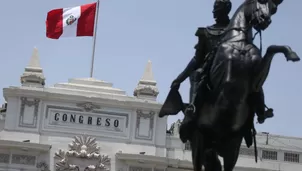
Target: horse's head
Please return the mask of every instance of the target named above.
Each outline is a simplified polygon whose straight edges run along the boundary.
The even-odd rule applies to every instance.
[[[279,4],[281,4],[283,0],[246,0],[246,14],[245,12],[246,18],[248,18],[250,22],[250,23],[254,29],[258,30],[256,31],[265,30],[270,25],[271,21],[271,16],[275,14],[277,12],[277,8]]]

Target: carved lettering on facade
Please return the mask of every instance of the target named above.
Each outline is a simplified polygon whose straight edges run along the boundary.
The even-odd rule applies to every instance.
[[[110,127],[119,128],[120,124],[120,122],[119,118],[108,117],[94,116],[90,116],[78,114],[76,114],[68,112],[62,112],[58,111],[54,113],[53,114],[53,121],[62,122],[84,124],[89,125],[93,125],[103,127]]]
[[[47,120],[44,121],[45,125],[44,126],[48,129],[52,128],[56,129],[57,125],[63,127],[70,129],[76,129],[78,130],[83,129],[87,129],[98,132],[100,131],[111,132],[126,134],[128,126],[129,114],[127,113],[116,113],[104,111],[83,112],[79,109],[74,111],[74,108],[55,106],[51,106],[47,105],[46,110],[45,116]]]
[[[58,160],[55,167],[56,167],[56,171],[77,171],[81,170],[88,171],[96,171],[100,170],[105,171],[109,171],[110,169],[110,159],[108,155],[101,155],[100,152],[100,148],[97,146],[96,139],[88,136],[78,136],[74,138],[74,140],[67,146],[69,146],[69,150],[68,151],[60,150],[59,151],[55,153],[55,159],[57,159]],[[91,160],[95,160],[97,161],[95,165],[89,165],[83,168],[80,168],[80,166],[73,164],[70,163],[70,158],[78,158],[82,160],[85,159]]]
[[[89,135],[94,136],[98,136],[102,135],[103,137],[120,138],[128,139],[130,135],[129,130],[129,119],[130,111],[123,112],[119,111],[116,112],[111,110],[110,111],[106,110],[96,110],[89,112],[83,112],[83,110],[79,108],[74,107],[62,106],[58,106],[47,104],[45,104],[45,119],[43,120],[42,129],[46,131],[55,131],[69,133],[73,133],[90,132]]]

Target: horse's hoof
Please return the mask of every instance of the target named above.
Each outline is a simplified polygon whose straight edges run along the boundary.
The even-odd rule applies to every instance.
[[[265,117],[258,117],[257,120],[259,124],[263,124],[265,121]]]
[[[271,118],[274,117],[273,109],[269,108],[265,113],[265,117],[267,118]]]
[[[300,61],[300,59],[296,52],[290,52],[290,53],[286,55],[287,61],[290,61],[295,62]]]

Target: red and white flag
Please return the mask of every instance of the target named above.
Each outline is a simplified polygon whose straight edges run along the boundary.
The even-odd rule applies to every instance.
[[[48,12],[46,22],[46,36],[49,38],[54,39],[58,39],[62,37],[70,37],[89,36],[93,36],[94,34],[94,28],[96,13],[97,3],[90,3],[92,4],[87,4],[75,7],[55,9]]]

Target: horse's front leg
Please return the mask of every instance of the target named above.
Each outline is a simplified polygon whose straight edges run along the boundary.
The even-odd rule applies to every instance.
[[[296,62],[300,60],[300,59],[296,53],[288,46],[282,46],[272,45],[267,48],[266,53],[262,59],[261,59],[259,64],[256,66],[255,71],[256,72],[254,82],[254,87],[256,91],[259,91],[262,87],[269,73],[272,60],[276,53],[283,53],[287,61],[291,61]]]
[[[202,166],[204,165],[205,159],[205,143],[206,139],[204,134],[199,131],[199,129],[195,129],[193,132],[191,139],[189,140],[190,142],[191,147],[192,155],[193,171],[202,171]]]
[[[222,166],[220,160],[219,160],[217,152],[212,149],[208,151],[207,151],[205,155],[207,156],[205,158],[204,169],[205,167],[204,171],[222,171]]]
[[[243,137],[240,135],[238,135],[234,137],[230,137],[227,141],[225,141],[223,149],[223,163],[224,171],[233,171],[236,165],[239,155],[240,148],[242,141]]]

